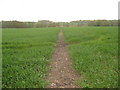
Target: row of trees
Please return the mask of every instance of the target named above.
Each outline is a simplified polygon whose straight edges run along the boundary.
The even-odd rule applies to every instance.
[[[48,27],[74,27],[89,26],[117,26],[118,24],[118,20],[81,20],[77,21],[65,22],[54,22],[46,20],[40,20],[42,21],[34,22],[27,22],[13,21],[4,21],[0,22],[0,25],[2,22],[2,28],[33,28]]]

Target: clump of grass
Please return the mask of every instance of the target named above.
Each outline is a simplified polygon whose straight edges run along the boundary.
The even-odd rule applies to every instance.
[[[79,28],[65,28],[64,31],[66,41],[68,44],[69,51],[71,58],[73,62],[73,66],[81,75],[81,77],[77,84],[81,85],[79,86],[85,88],[91,87],[89,88],[117,88],[118,86],[118,61],[117,57],[118,47],[118,42],[117,33],[118,35],[117,27],[83,27]]]

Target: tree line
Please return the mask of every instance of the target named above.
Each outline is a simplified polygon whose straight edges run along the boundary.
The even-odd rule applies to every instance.
[[[118,26],[118,20],[82,20],[67,22],[55,22],[47,20],[40,20],[42,21],[34,22],[27,22],[13,21],[1,21],[0,24],[2,23],[2,28],[34,28],[49,27],[74,27],[89,26]],[[1,28],[1,24],[0,26]]]

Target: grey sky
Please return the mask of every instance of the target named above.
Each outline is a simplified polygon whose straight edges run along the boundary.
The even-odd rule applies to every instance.
[[[0,20],[11,20],[28,21],[46,20],[57,21],[64,21],[81,20],[88,20],[99,19],[110,19],[110,20],[114,19],[118,19],[118,1],[120,0],[1,0],[0,7],[1,14],[0,15]]]

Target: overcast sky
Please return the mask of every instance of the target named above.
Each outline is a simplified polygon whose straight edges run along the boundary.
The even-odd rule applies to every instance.
[[[0,0],[0,20],[11,20],[28,21],[32,21],[45,20],[49,20],[59,22],[64,21],[64,22],[68,21],[79,20],[85,20],[102,19],[110,19],[110,20],[114,19],[118,19],[118,1],[120,1],[120,0]]]

